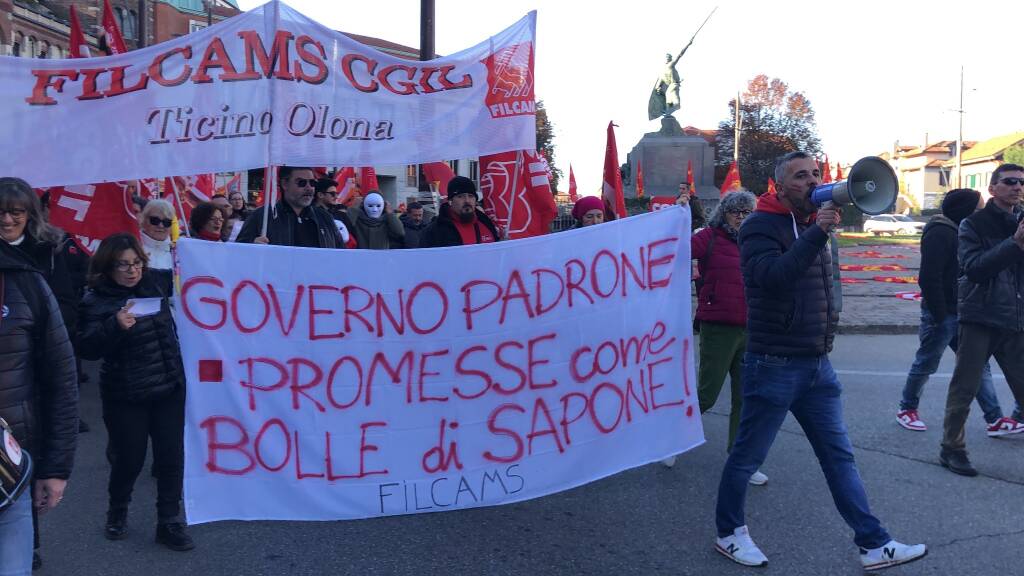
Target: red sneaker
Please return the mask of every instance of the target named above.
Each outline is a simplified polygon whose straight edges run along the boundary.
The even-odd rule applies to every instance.
[[[990,437],[997,437],[1024,432],[1024,424],[1012,418],[1004,417],[987,426],[987,435]]]
[[[927,427],[924,422],[920,420],[917,410],[902,410],[897,413],[896,417],[899,424],[904,428],[913,431],[926,431]]]

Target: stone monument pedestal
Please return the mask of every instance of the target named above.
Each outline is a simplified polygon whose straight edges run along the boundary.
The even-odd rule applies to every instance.
[[[642,164],[645,196],[677,196],[679,184],[686,181],[688,162],[692,162],[696,192],[707,212],[716,205],[719,198],[719,191],[714,185],[714,169],[715,151],[701,131],[691,127],[683,129],[672,116],[662,116],[661,129],[656,132],[646,133],[627,155],[627,163],[629,167],[629,184],[623,187],[626,198],[636,198],[636,178],[638,162]]]

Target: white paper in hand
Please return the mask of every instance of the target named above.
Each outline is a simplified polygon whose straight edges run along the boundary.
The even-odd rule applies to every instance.
[[[160,311],[162,298],[134,298],[128,300],[126,305],[132,305],[130,312],[136,317],[143,317],[157,314]]]

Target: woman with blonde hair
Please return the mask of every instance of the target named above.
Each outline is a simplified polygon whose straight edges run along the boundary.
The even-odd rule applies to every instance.
[[[140,214],[140,236],[142,248],[148,260],[148,267],[152,269],[161,269],[168,270],[173,268],[173,258],[171,252],[171,243],[170,232],[176,215],[173,207],[167,200],[157,199],[148,201]]]

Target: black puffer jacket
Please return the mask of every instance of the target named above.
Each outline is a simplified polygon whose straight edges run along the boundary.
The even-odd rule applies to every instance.
[[[828,236],[817,224],[798,225],[791,215],[757,211],[744,221],[740,229],[739,242],[748,314],[747,327],[748,331],[747,352],[784,356],[813,356],[826,354],[831,350],[838,317],[832,298],[832,270],[831,257],[827,247]],[[793,232],[799,229],[799,237]]]
[[[439,214],[421,233],[419,248],[463,246],[462,238],[451,217],[451,211],[450,204],[446,202],[440,206]],[[482,210],[476,209],[477,222],[491,232],[494,239],[498,241],[499,237],[497,229],[491,220]]]
[[[72,469],[78,433],[78,393],[74,354],[56,302],[42,275],[18,256],[12,247],[0,241],[0,363],[0,416],[12,426],[16,438],[35,460],[37,478],[68,478]]]
[[[282,201],[277,203],[269,218],[266,233],[271,245],[296,246],[297,229],[299,225],[298,217],[293,209]],[[312,205],[303,209],[301,217],[305,219],[312,219],[317,226],[318,248],[344,248],[344,244],[331,215],[323,209]],[[266,205],[253,211],[245,221],[235,241],[241,243],[252,243],[261,234]]]
[[[114,400],[128,402],[142,402],[167,396],[184,386],[184,374],[180,350],[167,299],[172,293],[171,271],[146,269],[139,283],[134,288],[126,288],[107,280],[87,291],[80,308],[79,351],[83,358],[91,360],[104,359],[100,380],[102,396]],[[160,312],[151,316],[137,317],[135,326],[126,331],[117,324],[116,314],[130,298],[163,297]]]
[[[1024,289],[1024,250],[1018,247],[1012,238],[1018,226],[1017,216],[1001,209],[991,199],[983,209],[966,218],[961,224],[959,231],[959,256],[958,309],[960,322],[974,323],[1017,332],[1024,331],[1024,301],[1021,296]]]
[[[77,319],[77,306],[80,298],[76,293],[73,280],[69,268],[65,244],[62,242],[60,246],[37,240],[27,233],[22,242],[16,246],[12,246],[29,263],[42,273],[45,279],[57,301],[64,323],[69,335],[73,337],[76,331]]]

